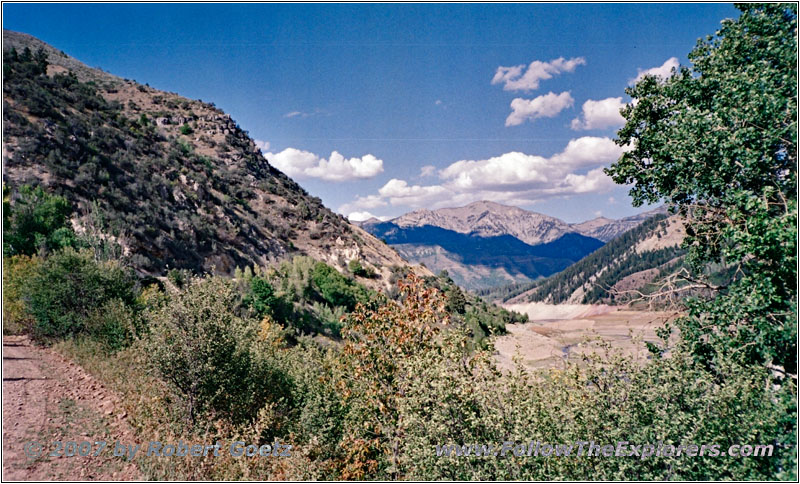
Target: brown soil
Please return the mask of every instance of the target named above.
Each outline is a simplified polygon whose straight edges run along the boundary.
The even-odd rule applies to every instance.
[[[2,436],[2,480],[46,481],[51,480],[139,480],[141,476],[135,465],[120,457],[114,457],[112,452],[115,440],[125,444],[137,443],[133,433],[125,421],[126,417],[117,397],[79,367],[51,350],[35,346],[25,336],[3,336]],[[49,456],[56,448],[54,441],[92,442],[92,449],[88,456]],[[41,455],[37,457],[26,454],[26,444],[34,441],[42,445]],[[99,455],[93,456],[97,441],[106,441],[109,445]]]
[[[648,355],[644,341],[657,342],[656,330],[678,314],[668,312],[638,311],[601,305],[547,305],[540,302],[526,305],[505,306],[510,309],[523,310],[530,316],[530,323],[506,325],[508,333],[495,339],[496,360],[501,368],[510,370],[515,367],[515,358],[520,358],[523,365],[529,369],[562,367],[567,359],[579,362],[581,356],[597,351],[597,346],[587,340],[598,340],[607,342],[614,349],[629,357],[645,359]]]

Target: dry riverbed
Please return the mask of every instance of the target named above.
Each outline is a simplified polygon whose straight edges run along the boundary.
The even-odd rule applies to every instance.
[[[508,334],[498,337],[495,341],[498,363],[503,368],[513,368],[515,356],[519,357],[527,368],[561,367],[568,358],[574,359],[598,349],[598,345],[587,340],[602,340],[625,354],[641,358],[648,357],[644,341],[658,341],[655,331],[677,315],[673,312],[639,311],[603,305],[554,305],[538,303],[503,305],[507,309],[527,314],[531,321],[527,323],[507,325]]]

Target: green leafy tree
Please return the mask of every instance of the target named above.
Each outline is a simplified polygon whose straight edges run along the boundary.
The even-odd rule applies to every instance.
[[[341,274],[335,269],[322,262],[315,263],[315,265],[311,274],[311,280],[315,288],[326,302],[333,306],[340,306],[344,307],[349,311],[353,310],[358,302],[364,302],[368,297],[365,290]]]
[[[274,309],[278,302],[278,299],[272,286],[268,281],[260,277],[253,277],[250,283],[250,293],[247,297],[245,303],[253,308],[257,316],[262,317],[269,315],[274,317]]]
[[[699,361],[712,366],[724,354],[746,363],[770,364],[796,374],[797,311],[796,306],[797,268],[797,4],[738,4],[742,14],[737,20],[725,20],[717,34],[701,40],[689,56],[693,66],[683,67],[665,80],[648,75],[626,91],[635,100],[621,111],[628,123],[618,132],[618,145],[631,147],[607,172],[617,183],[634,184],[630,193],[636,205],[666,200],[685,220],[689,260],[698,275],[708,263],[719,263],[735,268],[734,279],[716,288],[716,297],[691,301],[689,316],[679,322],[683,338]]]
[[[66,199],[60,196],[48,194],[42,187],[20,186],[16,197],[12,197],[4,186],[4,222],[3,247],[4,255],[33,255],[42,250],[46,252],[76,245],[76,237],[69,223],[69,216],[72,211],[70,204]]]

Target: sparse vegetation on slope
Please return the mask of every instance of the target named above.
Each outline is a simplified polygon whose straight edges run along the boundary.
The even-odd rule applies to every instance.
[[[63,66],[76,67],[75,61],[42,46],[36,50],[4,50],[4,112],[5,180],[13,200],[20,199],[19,188],[26,184],[45,187],[71,204],[79,230],[95,230],[119,244],[137,271],[156,275],[170,268],[232,275],[236,266],[264,265],[294,254],[307,254],[343,269],[354,258],[383,277],[388,275],[388,266],[404,263],[392,250],[348,223],[267,162],[247,134],[231,118],[212,105],[163,92],[84,67],[74,71]],[[23,34],[3,32],[10,45],[36,42]]]

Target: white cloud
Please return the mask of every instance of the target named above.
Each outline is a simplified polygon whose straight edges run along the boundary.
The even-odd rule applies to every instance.
[[[574,101],[569,91],[558,94],[550,92],[548,94],[540,96],[530,100],[519,98],[515,98],[511,103],[512,113],[506,118],[505,126],[514,126],[522,124],[526,120],[532,120],[544,117],[554,117],[563,110],[573,105]]]
[[[588,193],[598,193],[606,191],[614,187],[615,184],[612,179],[604,174],[602,166],[589,171],[586,175],[568,174],[564,180],[564,187],[566,192],[577,194]]]
[[[679,69],[679,60],[675,57],[671,57],[660,66],[644,70],[640,69],[636,78],[631,81],[633,85],[647,75],[653,75],[665,79],[671,76],[673,69]]]
[[[292,111],[283,115],[284,118],[293,118],[297,117],[302,118],[306,118],[316,116],[328,116],[331,114],[327,111],[319,108],[317,108],[312,111],[308,112],[300,111]]]
[[[443,103],[443,101],[439,99],[438,98],[435,102],[435,105],[442,105]]]
[[[257,140],[254,140],[255,145],[264,153],[268,151],[270,147],[270,143],[269,142],[256,139]]]
[[[528,91],[538,89],[540,81],[548,79],[563,72],[573,72],[578,65],[585,65],[587,61],[582,57],[578,57],[566,60],[562,57],[549,62],[535,61],[531,62],[525,71],[525,65],[506,67],[502,66],[498,68],[490,84],[504,84],[504,90],[511,91],[523,90]]]
[[[365,197],[358,195],[354,201],[340,206],[338,211],[342,214],[362,210],[372,209],[388,205],[388,202],[379,195],[369,195]]]
[[[350,180],[371,178],[383,172],[383,161],[370,154],[348,159],[336,151],[332,152],[328,160],[313,153],[293,148],[287,148],[279,153],[265,153],[269,162],[292,178],[318,178],[323,180],[337,182]]]
[[[620,110],[626,105],[622,101],[622,97],[617,97],[600,100],[587,100],[582,107],[582,115],[572,121],[571,126],[573,130],[582,130],[601,129],[611,127],[618,127],[624,125],[626,119],[620,114]]]
[[[624,150],[615,143],[610,138],[602,137],[583,136],[579,138],[570,140],[565,148],[562,152],[552,156],[549,160],[553,163],[568,169],[573,169],[586,168],[592,166],[597,166],[615,161],[620,157]]]
[[[406,180],[392,179],[378,190],[378,194],[367,197],[359,197],[353,202],[342,207],[339,212],[362,210],[378,205],[381,201],[396,206],[406,206],[416,208],[438,208],[444,206],[456,206],[484,199],[505,203],[523,205],[549,198],[587,193],[598,193],[610,190],[616,185],[603,171],[603,166],[617,160],[624,150],[608,138],[592,137],[581,137],[570,141],[560,153],[547,157],[516,152],[511,152],[483,160],[463,160],[455,162],[439,172],[440,184],[424,185],[410,185]]]
[[[382,221],[385,221],[389,219],[389,217],[377,216],[367,211],[359,211],[357,212],[352,212],[347,215],[347,218],[351,221],[355,222],[359,222],[374,218],[378,219]]]
[[[421,166],[419,178],[420,177],[428,177],[434,175],[436,171],[436,167],[432,165],[426,165],[422,167]]]
[[[392,205],[424,206],[427,200],[436,199],[442,196],[447,196],[448,189],[442,186],[436,185],[426,186],[414,185],[410,185],[404,180],[392,179],[377,191],[381,197],[389,200]]]

